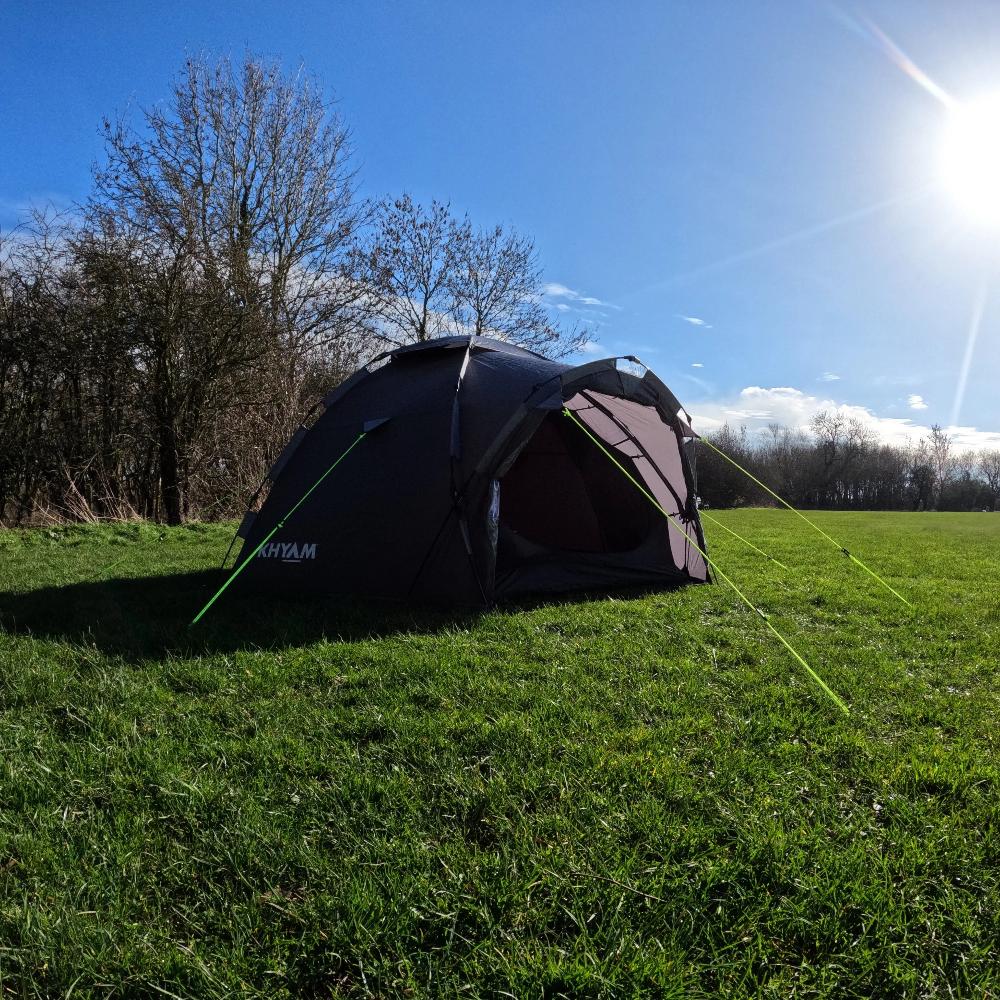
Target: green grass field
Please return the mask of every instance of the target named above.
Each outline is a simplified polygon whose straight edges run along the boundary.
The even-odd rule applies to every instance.
[[[852,709],[846,718],[725,585],[542,604],[479,615],[223,598],[195,631],[185,625],[213,590],[232,526],[101,526],[0,533],[0,997],[547,996],[988,997],[1000,992],[1000,701],[1000,514],[817,514],[815,518],[917,605],[911,612],[786,511],[711,512],[789,565],[784,573],[707,524],[712,553]]]

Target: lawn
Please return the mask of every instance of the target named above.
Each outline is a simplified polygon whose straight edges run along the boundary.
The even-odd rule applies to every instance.
[[[817,514],[815,519],[915,604],[911,611],[787,511],[711,512],[789,566],[785,572],[708,523],[711,553],[852,710],[846,717],[725,585],[544,603],[478,615],[224,597],[195,630],[185,626],[216,586],[232,525],[68,527],[0,535],[0,997],[568,996],[986,997],[1000,992],[1000,700],[1000,514]]]

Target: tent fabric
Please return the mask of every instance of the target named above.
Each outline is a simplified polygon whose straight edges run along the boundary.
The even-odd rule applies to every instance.
[[[381,356],[326,396],[321,416],[293,437],[269,474],[267,495],[256,516],[245,518],[239,533],[249,554],[362,431],[366,436],[248,565],[236,585],[248,590],[309,592],[480,605],[525,594],[639,585],[671,587],[710,579],[705,561],[683,534],[671,525],[562,410],[568,406],[677,521],[697,547],[705,548],[694,498],[694,481],[683,447],[689,433],[675,398],[649,370],[641,377],[618,369],[615,358],[573,367],[496,340],[461,335],[401,348]]]

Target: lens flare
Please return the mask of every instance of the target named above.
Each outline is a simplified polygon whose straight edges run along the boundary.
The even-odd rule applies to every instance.
[[[883,52],[901,71],[933,97],[950,109],[956,105],[955,99],[915,63],[892,38],[891,38],[871,19],[862,16],[861,21],[873,40]]]

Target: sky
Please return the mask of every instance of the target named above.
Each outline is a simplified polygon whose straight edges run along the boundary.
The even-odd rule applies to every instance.
[[[588,325],[587,356],[637,355],[669,383],[704,432],[724,422],[756,429],[773,422],[803,427],[819,409],[839,407],[896,441],[919,436],[934,422],[949,428],[959,446],[1000,446],[1000,209],[1000,171],[1000,113],[974,120],[972,149],[954,145],[955,113],[1000,90],[1000,4],[968,1],[835,3],[826,0],[666,2],[317,2],[148,2],[0,0],[0,224],[8,230],[31,204],[70,208],[87,197],[92,165],[102,156],[101,119],[164,101],[187,53],[240,56],[247,49],[305,68],[322,82],[351,130],[362,195],[444,199],[482,225],[503,222],[535,238],[553,316]],[[941,167],[951,153],[990,176],[982,193],[976,176]]]

